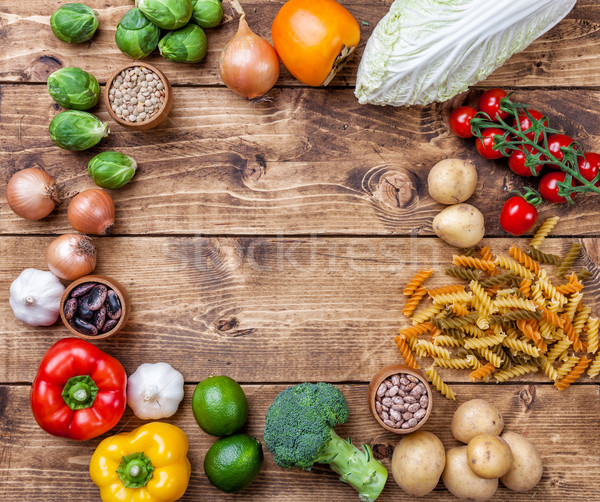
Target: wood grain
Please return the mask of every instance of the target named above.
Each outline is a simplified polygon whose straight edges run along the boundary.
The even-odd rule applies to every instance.
[[[28,167],[41,167],[53,175],[65,193],[95,186],[86,170],[87,161],[101,150],[110,149],[133,155],[141,166],[133,181],[121,190],[112,192],[117,206],[116,234],[280,234],[432,235],[431,221],[443,207],[428,196],[426,179],[430,168],[442,158],[457,157],[474,161],[480,174],[476,194],[468,201],[481,210],[486,218],[487,236],[507,235],[500,229],[498,216],[508,191],[535,182],[513,175],[504,159],[497,161],[484,160],[476,153],[473,141],[460,139],[447,130],[446,117],[456,105],[476,102],[480,93],[475,91],[443,105],[397,109],[358,105],[350,90],[281,89],[274,92],[272,103],[248,104],[225,89],[176,88],[171,119],[152,131],[133,132],[111,122],[112,134],[97,147],[83,152],[69,152],[53,145],[46,128],[57,111],[43,86],[3,85],[0,92],[0,187],[4,185],[15,171]],[[600,93],[592,91],[519,91],[514,98],[548,114],[553,126],[577,139],[586,151],[600,151]],[[562,216],[556,232],[563,235],[597,235],[598,229],[594,216],[600,212],[600,197],[590,195],[573,206],[542,206],[540,219],[553,213]],[[36,222],[22,220],[7,207],[4,190],[0,192],[0,234],[44,234],[69,232],[65,203],[52,217]],[[102,106],[96,111],[102,120],[110,119]]]
[[[180,370],[187,381],[198,381],[213,373],[226,373],[241,381],[249,383],[302,381],[316,379],[334,382],[368,382],[382,366],[402,362],[393,340],[398,329],[411,324],[401,313],[405,300],[400,291],[419,268],[432,267],[436,272],[426,284],[431,287],[457,282],[442,272],[457,251],[437,239],[297,238],[136,238],[100,238],[95,240],[99,257],[96,271],[113,277],[126,286],[131,298],[131,316],[123,331],[116,336],[98,342],[98,346],[119,358],[129,374],[143,362],[168,361]],[[14,256],[4,263],[0,279],[0,353],[7,355],[0,369],[0,382],[31,382],[44,353],[51,344],[69,334],[60,322],[51,328],[34,328],[15,320],[8,304],[9,283],[26,267],[45,269],[45,249],[51,238],[3,237],[0,241],[0,256]],[[576,266],[588,265],[596,276],[585,290],[584,302],[600,314],[599,239],[585,239],[583,259]],[[550,239],[543,246],[550,252],[562,253],[568,249],[570,240]],[[468,381],[468,371],[439,370],[449,382]],[[494,253],[507,250],[516,240],[486,239]],[[545,377],[528,375],[517,381],[545,381]]]
[[[100,27],[91,43],[69,45],[55,38],[49,26],[50,15],[63,3],[56,0],[33,0],[25,3],[3,2],[0,6],[0,39],[9,41],[0,57],[0,82],[45,82],[48,75],[61,66],[78,66],[92,73],[102,82],[117,68],[131,62],[130,58],[121,53],[114,42],[114,33],[119,20],[133,5],[127,0],[116,0],[109,3],[99,0],[90,0],[86,3],[98,11],[100,18]],[[583,87],[600,85],[600,74],[597,70],[600,51],[600,39],[598,27],[600,12],[597,2],[590,0],[580,0],[566,18],[522,53],[516,55],[487,79],[482,85],[487,86],[536,87]],[[233,18],[233,10],[227,4],[225,22],[219,27],[207,30],[208,54],[202,63],[191,65],[169,63],[157,53],[147,59],[166,73],[173,83],[179,85],[222,85],[218,72],[218,58],[225,44],[231,39],[237,28],[237,18]],[[359,2],[351,0],[342,2],[361,24],[361,42],[355,56],[334,80],[331,86],[354,86],[357,67],[365,44],[376,24],[389,9],[390,1]],[[255,0],[244,5],[250,27],[261,36],[270,41],[271,23],[284,1]],[[302,85],[282,67],[282,73],[278,85]]]
[[[543,477],[535,489],[525,493],[510,492],[501,485],[491,501],[496,502],[508,500],[523,502],[534,500],[552,501],[579,500],[591,501],[600,488],[600,466],[596,452],[600,447],[600,425],[597,419],[600,409],[598,386],[577,386],[569,389],[557,400],[553,389],[546,385],[507,385],[500,389],[487,386],[463,385],[464,393],[470,397],[488,399],[504,414],[506,429],[526,435],[541,453],[544,465]],[[98,500],[98,492],[88,473],[89,459],[101,438],[80,443],[48,435],[37,426],[29,409],[28,397],[29,389],[24,386],[0,386],[0,396],[3,406],[3,430],[0,436],[0,499],[15,500],[14,494],[17,490],[21,501],[40,502],[67,500],[73,502]],[[336,475],[325,466],[316,466],[311,472],[279,469],[266,449],[264,466],[256,481],[246,490],[236,495],[223,494],[209,484],[202,467],[204,456],[214,439],[201,431],[193,419],[191,401],[194,385],[187,385],[185,398],[176,415],[167,421],[181,427],[189,437],[192,475],[188,489],[182,501],[212,500],[275,501],[303,502],[322,499],[334,502],[357,499],[353,490],[336,479]],[[350,411],[350,421],[335,429],[342,437],[351,436],[355,444],[369,443],[389,470],[392,451],[399,438],[378,426],[367,408],[367,385],[342,385],[341,389],[347,398]],[[249,401],[248,433],[262,440],[265,413],[275,397],[286,386],[243,386]],[[424,429],[438,435],[447,449],[459,445],[450,435],[450,419],[459,403],[435,398],[433,411]],[[378,501],[413,501],[396,485],[390,473],[387,485]],[[144,423],[133,417],[129,409],[113,433],[131,430]],[[434,491],[426,497],[428,501],[437,502],[453,499],[440,482]]]

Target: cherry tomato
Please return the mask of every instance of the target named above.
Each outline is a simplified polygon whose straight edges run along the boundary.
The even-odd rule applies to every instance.
[[[555,134],[548,137],[548,147],[549,151],[553,154],[556,159],[560,161],[564,158],[564,153],[559,149],[562,147],[567,147],[572,144],[574,140],[568,136],[561,134]],[[552,164],[548,164],[551,169],[560,170],[559,166]]]
[[[360,28],[357,21],[347,9],[334,0],[289,0],[281,8],[272,25],[272,37],[275,48],[285,67],[300,81],[311,86],[327,85],[345,60],[360,43]]]
[[[519,150],[513,150],[509,157],[508,162],[509,168],[518,175],[528,177],[533,176],[530,167],[525,165],[526,160],[526,156],[523,150],[521,149]],[[538,151],[529,145],[524,145],[528,152],[535,155]],[[535,165],[535,171],[538,175],[541,170],[543,166],[542,164]]]
[[[513,196],[505,202],[500,215],[500,224],[502,229],[515,236],[520,236],[533,228],[537,221],[538,215],[536,207],[528,202],[521,196]]]
[[[558,204],[567,202],[566,198],[558,195],[558,183],[565,181],[566,173],[562,171],[557,172],[550,172],[546,174],[540,179],[539,186],[539,192],[546,201]]]
[[[500,110],[500,100],[508,95],[504,90],[498,88],[494,88],[483,93],[479,100],[478,105],[479,111],[486,113],[492,121],[497,121],[497,114],[501,119],[506,119],[508,116],[508,112]]]
[[[494,136],[499,135],[503,136],[505,132],[498,128],[488,128],[482,131],[482,139],[477,138],[476,142],[476,146],[477,150],[484,158],[489,159],[498,159],[504,156],[502,152],[494,148]]]
[[[518,129],[517,124],[520,123],[522,132],[532,127],[532,122],[524,111],[518,116],[518,123],[515,119],[512,126]],[[528,111],[531,116],[536,120],[540,120],[545,116],[537,110],[530,109]],[[541,134],[537,139],[534,139],[535,133],[536,132],[532,131],[525,134],[525,138],[526,137],[532,141],[536,141],[539,142],[542,138]],[[548,127],[548,120],[544,118],[543,125]]]
[[[585,155],[578,157],[578,164],[579,172],[587,181],[591,181],[595,178],[599,171],[600,167],[600,154],[596,153],[592,153],[588,152],[583,154]],[[596,186],[600,186],[600,180],[596,182]]]
[[[469,138],[473,136],[470,123],[477,112],[474,108],[467,106],[461,106],[452,112],[449,118],[449,124],[452,131],[461,138]]]

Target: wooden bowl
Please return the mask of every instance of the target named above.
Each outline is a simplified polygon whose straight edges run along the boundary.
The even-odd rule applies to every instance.
[[[433,397],[431,389],[427,380],[421,373],[405,365],[398,364],[385,367],[378,372],[372,379],[369,385],[368,392],[369,407],[375,419],[384,429],[397,434],[408,434],[414,432],[423,426],[430,416],[433,404]],[[429,400],[425,416],[414,427],[405,429],[391,427],[385,424],[378,414],[375,407],[376,397],[377,390],[383,381],[392,376],[400,373],[411,375],[418,379],[425,387]]]
[[[117,333],[125,325],[129,312],[129,297],[124,287],[116,280],[107,276],[101,275],[88,275],[80,278],[71,283],[65,290],[61,299],[60,306],[60,315],[64,324],[71,333],[76,336],[88,340],[98,340],[107,338]],[[121,304],[122,312],[117,324],[113,329],[107,332],[96,335],[89,335],[81,333],[74,328],[67,320],[64,313],[64,306],[72,290],[81,284],[88,282],[93,282],[102,284],[113,290],[117,295]]]
[[[127,128],[135,130],[147,130],[157,126],[166,119],[171,109],[173,97],[172,88],[169,81],[163,72],[148,63],[138,62],[126,65],[116,70],[109,78],[105,86],[104,101],[108,111],[113,120]],[[141,122],[129,122],[118,117],[112,109],[109,97],[109,92],[116,77],[123,71],[133,67],[138,67],[147,68],[159,76],[164,86],[165,98],[162,108],[149,118]]]

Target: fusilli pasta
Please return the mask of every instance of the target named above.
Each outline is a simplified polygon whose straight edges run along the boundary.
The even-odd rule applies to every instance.
[[[433,366],[426,369],[426,374],[433,385],[438,391],[448,399],[452,400],[456,400],[455,394],[452,390],[442,379]]]

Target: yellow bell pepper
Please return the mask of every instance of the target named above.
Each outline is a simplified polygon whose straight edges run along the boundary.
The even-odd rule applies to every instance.
[[[189,483],[191,468],[187,455],[188,449],[188,440],[184,432],[178,427],[163,422],[153,422],[144,425],[129,433],[123,433],[103,439],[92,456],[89,469],[92,480],[100,489],[102,502],[174,502],[183,496]]]

